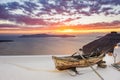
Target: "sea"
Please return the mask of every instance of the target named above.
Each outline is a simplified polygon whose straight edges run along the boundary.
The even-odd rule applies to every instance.
[[[104,33],[88,33],[84,34],[80,34],[74,35],[77,37],[68,37],[62,38],[64,37],[40,37],[32,38],[34,37],[28,38],[22,38],[17,36],[7,35],[0,35],[0,40],[13,40],[13,42],[0,42],[0,55],[62,55],[71,54],[71,55],[76,52],[78,52],[81,47],[82,49],[82,47],[90,42],[91,42],[99,38],[104,35],[106,34]]]

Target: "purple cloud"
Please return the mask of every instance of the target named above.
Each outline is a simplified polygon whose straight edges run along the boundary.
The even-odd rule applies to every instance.
[[[102,13],[107,16],[112,15],[116,15],[120,14],[120,7],[119,9],[120,4],[120,0],[39,0],[37,1],[22,1],[21,3],[16,1],[17,2],[12,2],[12,1],[7,3],[1,4],[0,5],[0,20],[7,20],[16,22],[17,24],[21,24],[23,23],[27,25],[50,25],[62,22],[62,21],[69,22],[67,21],[72,21],[76,19],[77,21],[77,18],[72,18],[69,16],[74,15],[79,15],[79,18],[81,18],[81,16],[88,16],[88,17],[94,14],[98,14],[98,15]],[[53,18],[49,18],[49,21],[47,18],[56,15],[63,15],[63,17],[67,15],[69,17],[65,18],[67,20],[57,20],[60,22],[52,22],[51,20],[55,19]],[[16,10],[21,10],[22,14],[16,13]],[[46,19],[41,16],[47,15],[46,17]],[[118,8],[113,8],[116,6],[118,6]],[[54,12],[52,10],[53,8]],[[13,12],[15,13],[12,13]],[[67,14],[64,14],[65,13]]]

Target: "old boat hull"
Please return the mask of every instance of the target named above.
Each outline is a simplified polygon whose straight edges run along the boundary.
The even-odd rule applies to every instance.
[[[52,56],[53,61],[54,59],[55,67],[59,70],[64,70],[69,69],[75,67],[88,67],[88,66],[96,64],[102,60],[104,59],[102,58],[106,55],[102,54],[100,56],[90,57],[85,60],[81,59],[77,59],[70,56],[64,57],[60,57]],[[87,62],[86,63],[86,61],[87,61]],[[89,63],[89,64],[88,65],[88,63]]]

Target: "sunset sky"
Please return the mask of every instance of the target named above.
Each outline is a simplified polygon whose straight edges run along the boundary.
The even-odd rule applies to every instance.
[[[58,34],[72,33],[77,33],[96,32],[105,32],[116,31],[120,32],[120,0],[0,0],[0,34],[27,34],[46,33],[54,33]]]

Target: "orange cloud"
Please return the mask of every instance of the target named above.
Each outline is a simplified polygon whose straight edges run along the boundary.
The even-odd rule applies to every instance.
[[[59,27],[53,26],[46,27],[32,28],[28,28],[14,29],[15,28],[11,29],[0,29],[0,34],[35,34],[44,33],[59,34],[77,34],[84,33],[99,32],[108,32],[115,31],[120,32],[120,27],[118,26],[112,27],[108,27],[102,28],[104,27],[97,26],[93,25],[95,26],[89,25],[79,25],[77,26],[57,26]]]

